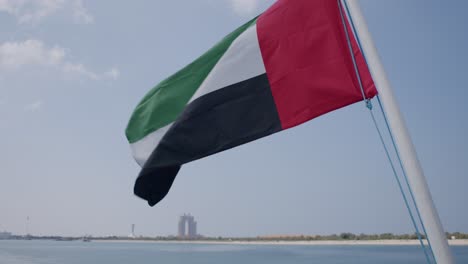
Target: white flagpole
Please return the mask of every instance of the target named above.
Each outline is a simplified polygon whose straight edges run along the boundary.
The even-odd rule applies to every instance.
[[[454,263],[453,257],[448,245],[447,239],[434,204],[421,166],[404,120],[394,96],[392,88],[379,57],[377,50],[374,44],[366,23],[362,14],[357,0],[347,0],[350,15],[356,28],[356,33],[360,39],[361,43],[361,47],[366,57],[368,65],[380,97],[390,125],[405,171],[423,222],[426,229],[428,239],[430,240],[433,252],[437,263],[442,264],[450,264]]]

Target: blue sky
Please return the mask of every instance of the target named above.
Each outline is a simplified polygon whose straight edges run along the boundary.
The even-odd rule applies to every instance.
[[[373,125],[363,104],[356,104],[319,118],[298,127],[183,166],[171,191],[162,203],[153,208],[133,195],[133,183],[140,169],[132,158],[124,130],[133,108],[150,88],[194,59],[228,33],[269,6],[272,0],[115,1],[53,0],[0,0],[0,228],[21,234],[25,232],[25,217],[30,216],[30,230],[34,234],[84,235],[128,235],[132,223],[136,224],[136,233],[144,235],[167,235],[176,233],[178,215],[188,212],[195,214],[201,234],[217,236],[251,236],[271,234],[325,234],[345,232],[366,233],[413,233],[410,220]],[[468,178],[468,115],[466,74],[468,67],[468,19],[465,14],[468,2],[460,0],[442,1],[360,0],[363,11],[413,138],[445,230],[468,232],[467,192]]]

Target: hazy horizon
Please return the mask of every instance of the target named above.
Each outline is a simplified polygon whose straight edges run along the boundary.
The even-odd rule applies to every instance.
[[[0,0],[0,182],[0,232],[4,230],[20,235],[26,233],[26,217],[30,217],[29,230],[32,235],[94,236],[129,235],[131,224],[136,224],[136,235],[153,236],[176,234],[179,214],[190,213],[196,217],[199,233],[208,236],[229,236],[234,237],[284,234],[395,233],[414,233],[412,225],[376,132],[363,103],[358,103],[318,118],[298,127],[186,165],[181,170],[168,196],[153,209],[133,194],[133,185],[140,168],[133,159],[124,131],[132,111],[147,91],[159,82],[195,59],[224,36],[271,5],[274,0],[124,1],[103,2],[82,0],[23,1]],[[467,192],[468,178],[468,114],[466,74],[468,67],[468,18],[465,14],[468,2],[460,0],[448,1],[360,0],[362,9],[412,136],[444,227],[449,232],[468,232]]]

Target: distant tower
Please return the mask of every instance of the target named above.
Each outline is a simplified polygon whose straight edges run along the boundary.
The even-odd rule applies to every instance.
[[[26,221],[26,236],[30,236],[29,231],[29,224],[30,218],[31,217],[27,216]]]
[[[188,238],[191,239],[192,239],[196,238],[197,234],[196,228],[197,230],[197,224],[195,220],[194,221],[194,217],[189,215],[187,218],[188,226]]]
[[[185,214],[182,216],[180,216],[178,224],[178,237],[181,238],[185,238],[185,230],[186,220],[186,216]]]
[[[135,224],[132,224],[131,233],[131,237],[133,238],[137,237],[135,235]]]
[[[183,239],[184,238],[193,239],[197,237],[197,223],[194,219],[194,216],[193,216],[189,214],[185,214],[182,216],[180,216],[178,224],[178,237]],[[186,226],[188,227],[186,230]],[[188,232],[185,231],[187,230]]]

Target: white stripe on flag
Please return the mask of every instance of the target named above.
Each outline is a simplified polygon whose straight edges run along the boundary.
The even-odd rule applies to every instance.
[[[240,35],[231,45],[212,70],[196,92],[192,97],[190,101],[191,102],[202,96],[233,84],[241,82],[260,75],[266,73],[266,70],[263,61],[257,35],[257,29],[256,25],[253,25]]]
[[[148,159],[157,146],[164,135],[169,129],[171,127],[172,123],[153,132],[142,139],[130,145],[134,158],[139,165],[143,167],[145,163]]]

